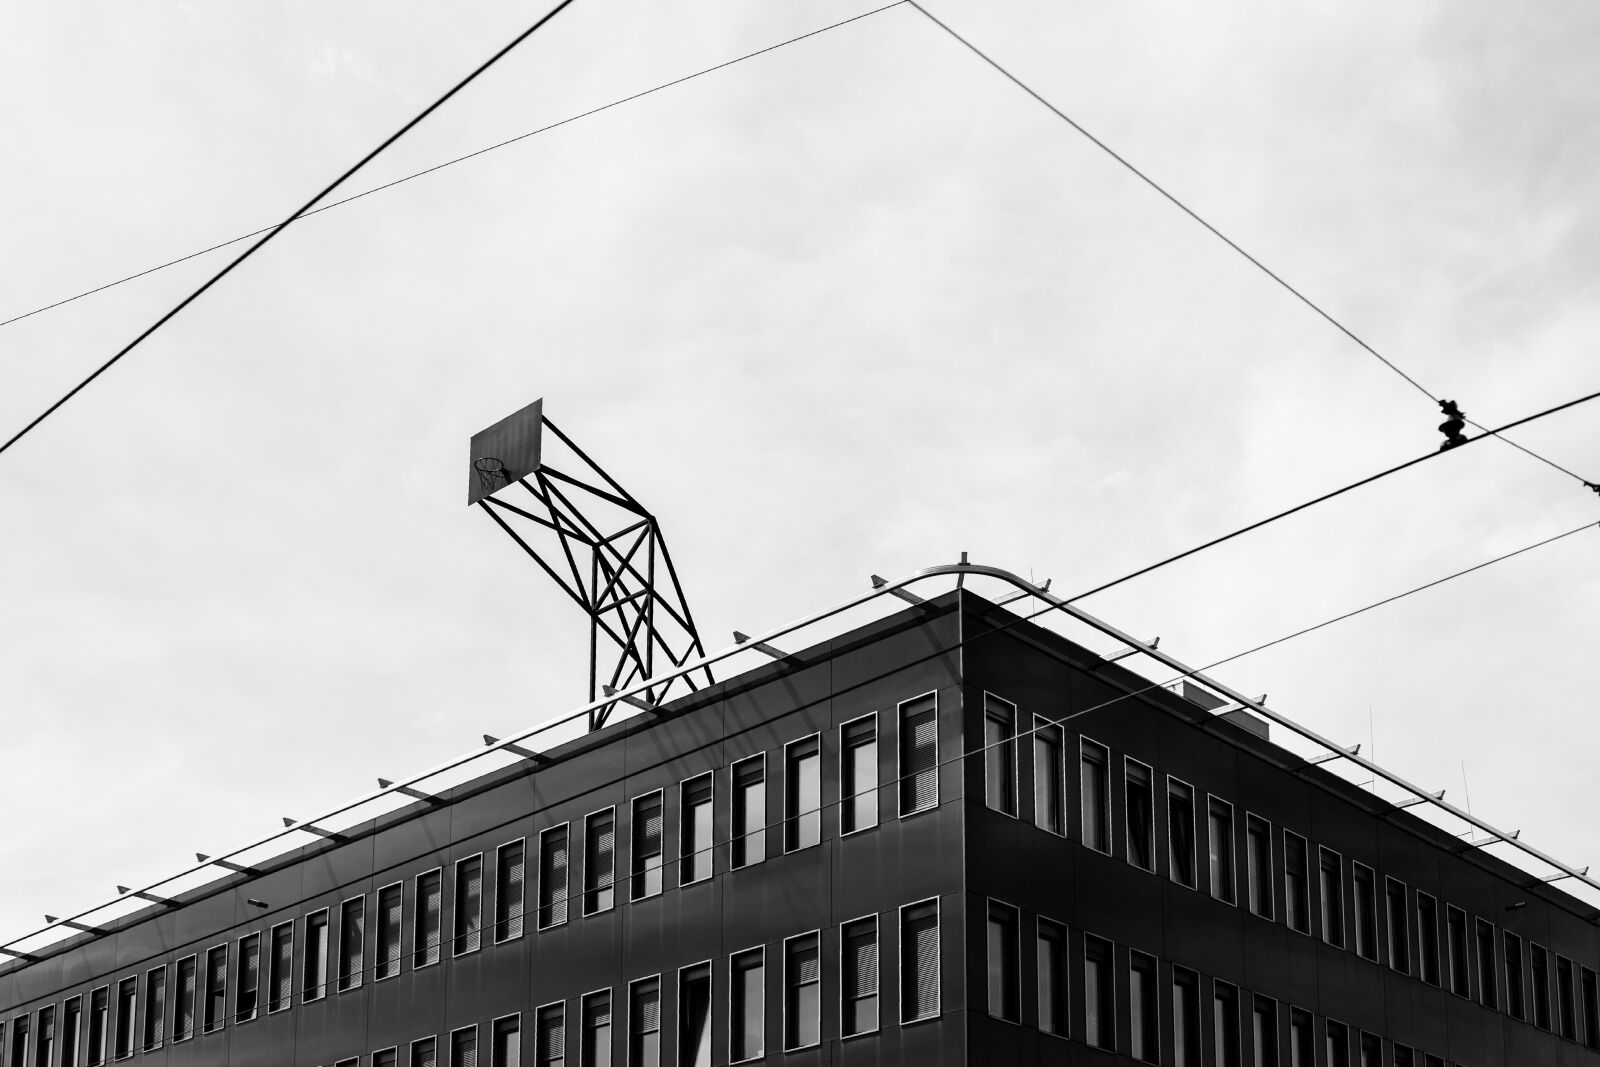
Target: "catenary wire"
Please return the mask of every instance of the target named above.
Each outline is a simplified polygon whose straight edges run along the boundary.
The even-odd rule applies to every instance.
[[[1222,232],[1151,177],[967,39],[914,0],[904,0],[925,17],[1071,127],[1107,155],[1230,248],[1348,338],[1437,404],[1441,399],[1297,288]],[[1505,442],[1593,489],[1596,485],[1573,471],[1513,441],[1502,437]],[[1470,424],[1488,433],[1499,434],[1467,418]]]
[[[758,50],[635,93],[443,162],[305,212],[299,217],[308,218],[443,169],[642,98],[777,50],[904,4],[910,0],[895,0],[895,2],[819,28]],[[268,226],[201,249],[4,320],[0,320],[1,327],[104,291],[270,231],[273,227]]]
[[[346,170],[338,177],[186,297],[0,446],[2,454],[193,302],[372,160],[443,105],[571,4],[574,0],[561,0],[553,7],[434,101]]]

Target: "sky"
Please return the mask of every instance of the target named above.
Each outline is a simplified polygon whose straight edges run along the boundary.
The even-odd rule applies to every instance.
[[[1437,406],[907,4],[329,211],[293,226],[0,458],[0,804],[0,940],[83,908],[371,789],[577,707],[587,694],[585,620],[491,523],[460,498],[467,438],[533,399],[659,517],[708,646],[769,629],[961,552],[1075,593],[1437,447]],[[1089,4],[1056,0],[930,0],[924,5],[1436,394],[1494,426],[1600,388],[1600,212],[1591,177],[1600,167],[1600,8],[1587,2]],[[255,4],[17,0],[1,10],[0,320],[278,221],[535,19],[540,5],[360,0]],[[1600,573],[1592,530],[1219,669],[1219,678],[1429,788],[1576,866],[1600,860],[1592,818],[1593,680]],[[1489,441],[1453,452],[1082,602],[1082,608],[1204,664],[1600,518],[1600,496],[1518,450]],[[580,0],[350,181],[357,192],[870,9],[845,0]],[[0,328],[0,437],[7,437],[228,262],[219,251]],[[1600,482],[1600,401],[1528,425],[1517,441]]]

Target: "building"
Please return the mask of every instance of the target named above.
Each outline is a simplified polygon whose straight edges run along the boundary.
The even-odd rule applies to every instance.
[[[1424,1067],[1600,1063],[1600,937],[1592,907],[1267,739],[1267,726],[1196,687],[1179,696],[967,589],[956,589],[793,654],[767,646],[772,662],[543,752],[509,746],[523,761],[434,796],[410,784],[408,808],[324,835],[317,843],[120,918],[0,967],[0,1051],[4,1067],[199,1067],[577,1067],[581,1065],[1010,1065],[1159,1063],[1181,1067]]]

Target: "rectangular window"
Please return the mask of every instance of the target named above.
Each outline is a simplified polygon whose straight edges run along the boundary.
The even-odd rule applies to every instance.
[[[538,928],[544,929],[563,924],[567,921],[569,885],[569,857],[568,824],[564,824],[541,831],[540,836],[540,864]]]
[[[212,947],[207,953],[205,981],[206,985],[203,1020],[204,1032],[210,1033],[223,1027],[226,1016],[226,991],[228,964],[228,945]]]
[[[1115,1051],[1116,1026],[1113,967],[1113,948],[1112,943],[1091,935],[1084,935],[1085,1041],[1092,1047]]]
[[[710,878],[713,872],[714,816],[714,778],[711,771],[681,783],[680,789],[680,885],[686,885]]]
[[[736,763],[732,766],[732,818],[733,822],[730,865],[735,869],[763,861],[765,853],[766,800],[765,795],[765,754],[759,754]]]
[[[1507,1012],[1513,1017],[1519,1020],[1525,1020],[1526,1016],[1524,993],[1524,964],[1521,938],[1507,929],[1504,933],[1504,964]]]
[[[491,1032],[491,1067],[521,1067],[520,1042],[520,1015],[513,1015],[493,1021]]]
[[[61,1062],[64,1067],[77,1067],[79,1060],[78,1054],[82,1011],[82,996],[67,999],[64,1006],[61,1038],[62,1056]],[[3,1026],[0,1026],[0,1045],[3,1045]]]
[[[1211,796],[1208,803],[1210,888],[1213,897],[1230,904],[1236,903],[1233,813],[1231,804]]]
[[[790,852],[819,844],[821,839],[820,739],[814,735],[785,746],[785,799],[784,850]]]
[[[450,1032],[450,1058],[449,1067],[477,1067],[477,1026],[469,1026]]]
[[[39,1009],[37,1018],[38,1030],[35,1053],[35,1067],[54,1067],[53,1062],[56,1038],[56,1009],[51,1005]]]
[[[1286,923],[1292,930],[1302,933],[1310,934],[1310,883],[1308,865],[1308,845],[1303,837],[1285,830],[1283,836]]]
[[[1179,884],[1192,888],[1196,886],[1195,871],[1194,824],[1195,813],[1192,788],[1184,782],[1168,777],[1169,858],[1171,879]]]
[[[268,1013],[284,1010],[290,1006],[292,995],[293,935],[293,923],[285,923],[273,928],[271,932],[271,955],[269,961],[268,988]]]
[[[1453,993],[1465,997],[1470,996],[1470,964],[1467,941],[1467,920],[1464,912],[1453,906],[1447,906],[1447,943],[1450,973],[1450,988]]]
[[[762,1057],[764,1048],[764,949],[759,947],[732,955],[730,961],[730,1056],[733,1063]]]
[[[366,915],[365,910],[365,896],[345,900],[341,906],[340,917],[338,972],[338,988],[341,992],[359,988],[362,984],[365,966],[364,961]]]
[[[983,763],[985,770],[985,793],[988,807],[1007,815],[1017,815],[1016,764],[1016,706],[985,692],[984,696]]]
[[[1364,865],[1352,861],[1352,875],[1354,894],[1355,944],[1356,952],[1363,957],[1375,961],[1377,957],[1376,890],[1374,871]]]
[[[398,1048],[393,1048],[375,1051],[372,1055],[372,1067],[398,1067]]]
[[[1019,918],[1016,909],[990,900],[988,907],[987,930],[987,973],[988,1011],[991,1016],[1011,1022],[1020,1022],[1020,977]]]
[[[629,1027],[627,1067],[659,1067],[661,1060],[661,1004],[659,975],[635,981],[628,986],[629,1006]]]
[[[900,766],[899,775],[900,813],[902,817],[937,806],[938,800],[937,695],[931,693],[899,705],[900,727]]]
[[[840,823],[840,834],[848,834],[878,825],[878,760],[876,714],[871,714],[846,724],[842,727]]]
[[[525,903],[525,840],[519,839],[500,846],[496,852],[496,888],[494,904],[495,927],[494,940],[499,944],[523,936]],[[659,873],[659,849],[657,856]]]
[[[1248,904],[1254,914],[1269,919],[1274,917],[1273,896],[1273,875],[1271,855],[1271,824],[1252,814],[1246,814]]]
[[[583,914],[587,916],[610,910],[614,903],[615,854],[615,813],[613,807],[587,815],[585,820],[584,835],[584,871]]]
[[[1557,1032],[1564,1038],[1574,1041],[1577,1037],[1576,1002],[1574,983],[1573,966],[1570,960],[1556,956],[1556,1010]]]
[[[566,1055],[565,1001],[539,1007],[536,1016],[536,1067],[565,1067]],[[683,1067],[701,1067],[697,1064],[684,1063]]]
[[[377,935],[374,973],[375,981],[398,976],[401,968],[401,933],[403,925],[403,883],[396,883],[379,890],[377,900]]]
[[[1534,1024],[1542,1029],[1550,1029],[1548,965],[1546,952],[1543,948],[1529,942],[1533,1019]]]
[[[1396,1042],[1393,1046],[1393,1061],[1394,1067],[1415,1067],[1415,1061],[1413,1051],[1410,1047]]]
[[[1314,1021],[1311,1014],[1300,1009],[1290,1009],[1290,1067],[1317,1067],[1315,1058]]]
[[[1280,1067],[1278,1035],[1277,1002],[1258,995],[1253,998],[1252,1022],[1253,1040],[1256,1067]]]
[[[1343,905],[1342,860],[1338,853],[1322,846],[1319,851],[1320,893],[1322,936],[1325,942],[1336,947],[1344,947],[1344,920]]]
[[[235,978],[236,998],[234,1015],[236,1023],[248,1022],[256,1017],[259,1005],[260,969],[260,950],[261,940],[259,932],[239,938]]]
[[[87,1061],[90,1067],[97,1067],[105,1062],[107,1049],[107,1040],[109,1005],[109,987],[102,987],[92,992],[86,1042]]]
[[[711,964],[707,962],[680,970],[678,1004],[678,1067],[711,1067],[711,1005],[712,989]]]
[[[876,916],[869,916],[841,925],[841,1034],[845,1037],[874,1032],[879,1029],[879,964],[878,921]]]
[[[1325,1038],[1327,1067],[1350,1067],[1349,1058],[1349,1033],[1346,1025],[1328,1019],[1325,1024]]]
[[[442,917],[442,873],[438,868],[417,876],[415,884],[413,947],[413,970],[438,963],[441,957]]]
[[[1214,1067],[1241,1067],[1241,1043],[1238,992],[1235,986],[1219,981],[1213,981],[1213,1019]]]
[[[790,1050],[813,1046],[820,1043],[821,986],[820,933],[815,932],[786,939],[784,945],[784,1048]]]
[[[664,887],[663,858],[664,836],[664,792],[658,791],[635,799],[632,803],[632,846],[630,860],[632,876],[630,899],[637,900],[661,894]]]
[[[1427,1067],[1444,1067],[1444,1060],[1440,1057],[1429,1055],[1424,1055],[1424,1062]]]
[[[1391,878],[1386,878],[1385,883],[1388,958],[1390,966],[1398,972],[1406,974],[1411,973],[1410,952],[1409,913],[1407,905],[1405,884]]]
[[[1148,871],[1155,870],[1154,841],[1153,787],[1150,767],[1130,758],[1125,758],[1125,813],[1127,858],[1129,863]]]
[[[412,1042],[410,1049],[410,1067],[437,1067],[437,1050],[436,1039],[432,1037],[427,1037]]]
[[[1425,981],[1436,986],[1440,984],[1440,963],[1438,937],[1437,905],[1433,897],[1418,891],[1416,897],[1420,977]]]
[[[1061,726],[1035,715],[1033,748],[1034,754],[1035,823],[1040,828],[1054,834],[1065,835],[1064,798],[1065,786]]]
[[[1109,752],[1106,747],[1085,738],[1080,738],[1081,839],[1085,846],[1109,854],[1111,850],[1110,835],[1110,807],[1108,770]]]
[[[1360,1035],[1360,1067],[1382,1067],[1382,1041],[1378,1036],[1363,1031]]]
[[[1493,925],[1479,918],[1476,922],[1476,942],[1479,983],[1479,1003],[1492,1009],[1498,1009],[1496,981],[1497,967],[1495,956],[1495,930]]]
[[[1592,970],[1586,967],[1580,967],[1584,1025],[1584,1042],[1590,1049],[1600,1049],[1600,977]]]
[[[901,1023],[939,1016],[940,996],[939,977],[940,967],[938,902],[936,899],[900,908],[901,938]]]
[[[1195,972],[1175,966],[1172,972],[1172,1009],[1174,1037],[1174,1067],[1203,1067],[1199,994],[1199,977]]]
[[[115,1057],[120,1060],[134,1054],[134,1033],[138,988],[138,979],[131,977],[120,981],[117,990],[117,1012],[115,1036]],[[23,1037],[25,1038],[25,1020],[18,1020],[24,1027]],[[22,1056],[14,1057],[21,1062]]]
[[[1155,958],[1138,952],[1130,952],[1129,995],[1131,1055],[1136,1060],[1147,1063],[1160,1063],[1160,1034],[1157,986],[1157,962]]]
[[[327,993],[328,947],[328,929],[329,913],[324,909],[307,916],[305,922],[305,935],[306,955],[301,990],[303,1003],[321,999]]]
[[[145,1052],[158,1049],[165,1041],[166,995],[166,968],[162,966],[151,970],[146,974],[145,989],[145,999],[146,1007],[142,1048]]]
[[[12,1050],[10,1062],[14,1065],[21,1064],[25,1065],[29,1041],[31,1020],[29,1016],[24,1015],[14,1019],[12,1025]],[[4,1058],[4,1046],[0,1043],[0,1061]],[[3,1037],[3,1029],[0,1029],[0,1037]]]
[[[481,946],[483,891],[483,860],[480,854],[460,860],[455,864],[454,898],[454,918],[452,930],[452,956],[458,956],[478,951]]]
[[[611,1067],[611,990],[603,989],[596,993],[589,993],[583,999],[583,1031],[577,1058],[583,1067]]]

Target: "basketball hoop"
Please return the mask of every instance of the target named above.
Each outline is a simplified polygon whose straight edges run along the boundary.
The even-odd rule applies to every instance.
[[[484,495],[491,494],[502,485],[507,484],[509,480],[505,472],[504,465],[500,459],[492,457],[484,457],[474,461],[473,465],[478,477],[480,488]]]

